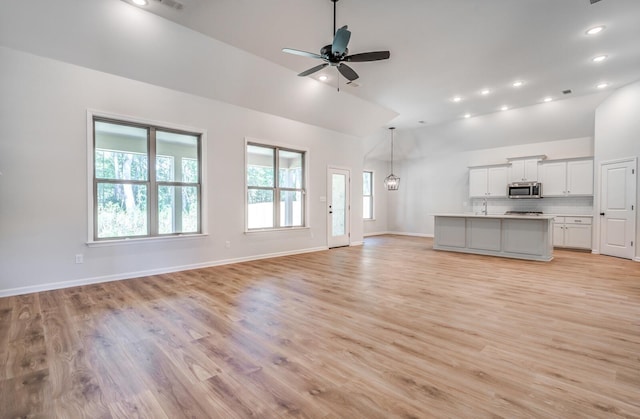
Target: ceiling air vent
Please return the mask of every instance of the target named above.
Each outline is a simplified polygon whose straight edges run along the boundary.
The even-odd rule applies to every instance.
[[[600,1],[601,0],[590,0],[590,3],[593,4],[594,4]]]
[[[156,2],[171,8],[178,10],[182,10],[184,6],[184,4],[178,1],[174,0],[153,0]]]
[[[563,90],[562,93],[566,95],[571,94],[572,92],[572,90],[570,89],[566,89],[568,90]]]

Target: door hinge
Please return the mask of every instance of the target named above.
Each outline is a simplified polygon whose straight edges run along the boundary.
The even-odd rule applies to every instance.
[[[633,247],[634,243],[635,242],[631,241],[631,247]]]
[[[635,174],[635,169],[632,169],[632,174]]]

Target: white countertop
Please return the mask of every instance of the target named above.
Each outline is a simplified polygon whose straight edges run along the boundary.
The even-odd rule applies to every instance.
[[[538,215],[515,215],[495,214],[491,214],[483,215],[485,214],[463,213],[440,213],[431,215],[439,217],[450,217],[473,218],[488,218],[511,219],[520,219],[543,220],[551,220],[556,217],[553,215],[548,215],[544,214]]]

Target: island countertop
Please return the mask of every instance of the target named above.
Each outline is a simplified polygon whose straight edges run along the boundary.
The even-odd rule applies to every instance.
[[[551,219],[555,218],[555,215],[547,215],[543,214],[537,215],[524,215],[490,214],[492,213],[486,215],[482,214],[468,213],[437,213],[432,215],[436,217],[450,217],[473,218],[488,218],[511,219],[527,219],[538,220]]]

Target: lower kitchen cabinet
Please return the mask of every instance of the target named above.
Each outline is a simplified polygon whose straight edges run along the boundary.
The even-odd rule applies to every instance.
[[[592,217],[582,217],[560,216],[554,218],[553,237],[553,247],[563,247],[581,249],[592,249]]]

